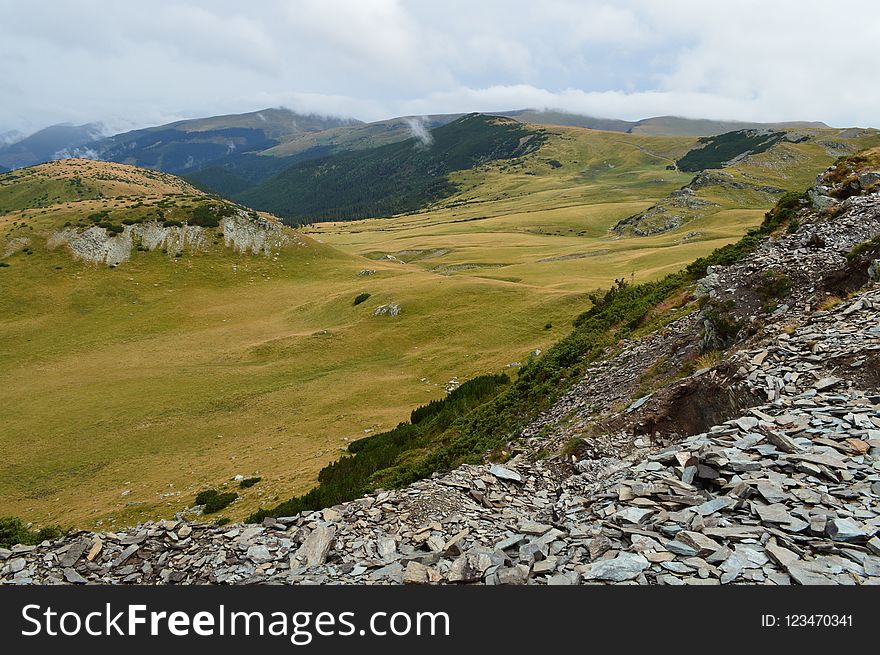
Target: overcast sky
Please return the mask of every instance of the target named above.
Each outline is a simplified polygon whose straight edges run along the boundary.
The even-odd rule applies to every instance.
[[[209,1],[0,0],[0,130],[30,131],[52,123],[104,121],[118,131],[190,117],[249,111],[272,106],[372,120],[401,115],[550,107],[600,116],[633,119],[663,114],[749,120],[822,120],[834,125],[880,126],[880,75],[877,68],[877,45],[880,41],[880,11],[873,1],[679,0],[578,1],[572,0],[447,0],[426,2],[397,0],[213,0]]]

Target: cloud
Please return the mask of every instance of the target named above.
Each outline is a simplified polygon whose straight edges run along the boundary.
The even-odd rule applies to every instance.
[[[427,127],[423,117],[406,117],[405,121],[409,128],[413,137],[417,140],[420,147],[426,149],[433,145],[434,139]]]
[[[880,86],[873,83],[874,44],[880,41],[880,15],[870,1],[838,0],[832,9],[817,0],[710,2],[691,0],[546,0],[541,3],[511,0],[445,0],[440,12],[435,4],[382,0],[267,0],[250,4],[227,0],[152,0],[148,3],[89,0],[51,5],[0,0],[0,130],[32,131],[49,123],[98,121],[125,129],[190,117],[249,111],[280,104],[299,110],[373,120],[403,115],[545,107],[630,119],[663,114],[756,120],[823,120],[838,125],[877,124],[880,113]],[[833,16],[845,21],[845,28],[832,22]]]

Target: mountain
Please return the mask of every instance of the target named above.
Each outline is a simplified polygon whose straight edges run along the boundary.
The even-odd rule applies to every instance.
[[[179,121],[169,124],[122,133],[73,150],[73,154],[86,154],[93,158],[151,168],[177,174],[197,171],[206,166],[232,156],[263,151],[280,144],[283,139],[298,135],[320,132],[333,128],[361,124],[357,120],[298,114],[284,108],[262,110],[248,113]]]
[[[640,120],[629,130],[633,133],[673,136],[679,135],[698,136],[714,136],[728,132],[748,129],[755,130],[782,130],[792,128],[828,128],[829,126],[819,121],[797,121],[764,123],[710,120],[706,119],[692,119],[670,116],[665,116]]]
[[[86,149],[90,143],[102,136],[104,132],[103,125],[96,123],[81,125],[60,124],[48,127],[28,136],[5,145],[0,145],[0,165],[10,169],[25,167],[44,162],[67,155],[69,150],[73,148]]]
[[[357,125],[333,127],[320,131],[302,132],[284,137],[283,142],[258,153],[231,153],[207,164],[198,171],[187,173],[185,177],[201,188],[235,197],[265,182],[287,169],[301,162],[351,151],[365,150],[402,141],[413,138],[415,133],[424,133],[461,117],[460,114],[420,117],[405,117]]]
[[[519,110],[498,112],[498,115],[509,117],[522,122],[543,125],[551,125],[577,127],[600,130],[623,132],[628,132],[637,123],[618,119],[599,118],[557,110],[523,109]]]
[[[702,119],[694,119],[671,116],[656,117],[633,121],[599,118],[555,110],[543,110],[525,109],[515,111],[501,112],[497,115],[508,116],[527,123],[581,127],[592,129],[613,131],[660,136],[712,136],[736,130],[752,129],[761,130],[778,130],[788,128],[814,128],[829,127],[823,123],[801,121],[774,123],[756,123]]]
[[[327,154],[341,151],[366,149],[398,142],[413,137],[415,132],[437,128],[460,118],[464,114],[441,114],[425,116],[408,116],[350,126],[335,127],[319,132],[298,134],[285,138],[280,145],[268,149],[261,154],[276,156],[296,155],[314,148],[321,148]]]
[[[840,156],[879,141],[873,130],[797,129],[762,152],[744,140],[733,144],[752,152],[721,168],[684,173],[675,163],[706,145],[696,137],[666,137],[568,127],[539,128],[503,118],[476,115],[435,128],[431,145],[412,139],[371,149],[330,154],[320,166],[342,193],[315,199],[311,211],[362,211],[346,189],[363,194],[376,187],[375,204],[413,203],[421,209],[387,218],[316,224],[294,231],[273,218],[199,190],[175,175],[121,164],[83,160],[57,162],[0,175],[0,406],[5,407],[0,446],[15,455],[0,463],[0,516],[17,513],[30,522],[106,530],[173,515],[202,516],[193,505],[200,491],[239,495],[233,504],[213,515],[236,520],[306,494],[318,482],[329,484],[303,503],[376,484],[394,486],[494,451],[507,458],[505,437],[586,371],[595,356],[704,308],[687,295],[698,276],[665,277],[758,229],[770,209],[780,237],[799,227],[790,213],[802,204],[798,193]],[[680,201],[660,230],[609,231],[622,220],[668,200]],[[674,355],[616,386],[652,389],[680,372]],[[748,295],[752,317],[778,301],[786,280],[774,277]],[[300,160],[294,180],[305,192],[322,182],[314,160]],[[339,458],[350,442],[354,458],[319,476],[319,471]],[[718,307],[716,336],[731,329]],[[581,319],[569,339],[572,321],[595,306],[605,308]],[[246,490],[235,478],[262,478]],[[851,188],[852,178],[842,166],[840,183]],[[271,162],[284,159],[254,154],[247,156]],[[845,207],[868,202],[854,197]],[[605,377],[602,388],[618,388]]]
[[[310,222],[384,216],[415,210],[454,192],[458,187],[448,179],[448,174],[500,159],[511,159],[525,155],[537,149],[543,141],[543,133],[528,128],[513,120],[479,114],[469,114],[435,129],[397,143],[308,160],[290,167],[282,173],[258,186],[235,196],[239,201],[294,221]]]

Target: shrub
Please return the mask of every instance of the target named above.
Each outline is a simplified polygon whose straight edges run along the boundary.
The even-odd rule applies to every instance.
[[[219,220],[214,206],[209,204],[201,205],[194,208],[188,221],[191,225],[195,225],[207,228],[219,227]]]
[[[165,220],[163,223],[163,227],[180,227],[184,224],[180,221],[176,220]]]
[[[58,538],[64,533],[59,526],[47,526],[35,531],[30,530],[18,517],[2,517],[0,520],[0,547],[7,548],[17,544],[32,545],[37,544],[45,540]]]
[[[763,303],[763,310],[766,312],[771,312],[775,310],[777,305],[777,301],[789,295],[791,292],[793,284],[789,276],[782,272],[773,270],[767,270],[763,274],[756,290],[759,297]]]
[[[249,488],[260,482],[262,478],[260,477],[252,477],[241,480],[239,484],[240,488],[244,489]]]
[[[707,352],[712,350],[729,346],[736,338],[742,328],[742,322],[733,315],[733,305],[732,301],[719,302],[711,299],[702,312],[706,327],[703,334],[703,352]]]
[[[362,303],[368,299],[372,295],[365,292],[359,294],[354,298],[353,305],[356,306]]]
[[[219,493],[217,490],[207,490],[201,492],[195,497],[195,505],[204,505],[203,513],[207,514],[211,513],[215,513],[225,508],[238,498],[238,494],[234,492]]]

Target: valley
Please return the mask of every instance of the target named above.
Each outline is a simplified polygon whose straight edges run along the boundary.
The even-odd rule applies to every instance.
[[[395,427],[416,407],[444,396],[447,388],[478,375],[504,371],[516,378],[517,365],[570,333],[572,320],[589,306],[588,294],[619,279],[638,282],[658,279],[743,236],[786,191],[804,188],[839,155],[880,143],[876,132],[814,127],[784,128],[811,138],[783,140],[720,169],[684,173],[673,165],[698,145],[698,137],[636,134],[551,125],[520,127],[543,134],[540,147],[472,161],[444,177],[446,191],[397,216],[283,227],[284,243],[260,252],[240,252],[223,232],[225,211],[277,224],[276,218],[237,205],[166,173],[119,164],[70,160],[0,175],[0,388],[5,423],[0,436],[0,514],[18,514],[36,523],[94,527],[128,525],[185,510],[200,490],[233,488],[242,497],[217,517],[239,519],[312,488],[322,467],[338,458],[351,441]],[[133,238],[129,258],[96,263],[74,259],[69,245],[52,238],[66,229],[100,232],[104,241]],[[149,248],[132,236],[147,225],[173,231],[194,228],[199,206],[211,207],[198,247],[163,245]],[[233,476],[262,478],[254,487],[239,489]],[[401,194],[423,188],[400,179]],[[396,316],[381,312],[392,304],[401,310]],[[204,129],[234,128],[208,122]]]

